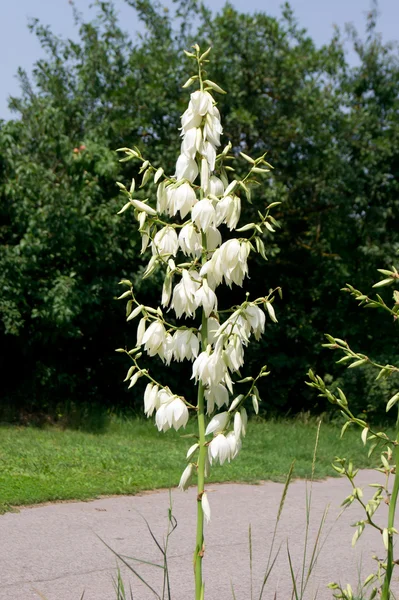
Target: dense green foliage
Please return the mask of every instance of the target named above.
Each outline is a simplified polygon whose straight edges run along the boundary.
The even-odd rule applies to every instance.
[[[181,51],[196,41],[202,46],[214,46],[210,77],[229,92],[219,100],[226,140],[231,140],[234,148],[256,156],[267,150],[275,171],[263,189],[256,190],[253,206],[246,205],[246,216],[273,199],[283,201],[278,217],[282,228],[271,238],[265,238],[270,260],[267,266],[253,258],[249,290],[255,297],[280,284],[285,296],[276,309],[280,324],[271,328],[247,361],[249,370],[267,361],[272,371],[262,387],[264,406],[287,412],[314,407],[314,398],[302,383],[309,366],[334,378],[342,374],[319,347],[324,331],[339,331],[355,346],[383,361],[385,355],[394,360],[396,349],[391,324],[358,311],[339,290],[348,281],[367,292],[378,268],[391,265],[399,247],[399,121],[399,61],[396,47],[383,44],[376,33],[375,14],[369,16],[367,39],[351,37],[358,59],[357,66],[349,66],[338,32],[328,45],[317,49],[308,34],[299,27],[287,5],[279,20],[263,14],[241,14],[228,5],[216,17],[193,0],[180,0],[174,15],[152,0],[127,0],[145,32],[133,39],[120,28],[110,2],[97,2],[97,18],[86,23],[76,14],[80,42],[59,39],[36,21],[31,26],[47,53],[47,59],[38,61],[31,76],[20,71],[21,96],[10,100],[17,118],[0,124],[0,367],[3,374],[2,408],[54,413],[94,404],[110,407],[133,406],[133,397],[121,384],[126,364],[113,350],[125,343],[132,344],[135,326],[125,327],[123,309],[115,300],[122,276],[133,280],[144,301],[158,303],[156,280],[141,282],[143,259],[139,253],[139,237],[130,217],[115,215],[122,203],[114,180],[128,181],[136,173],[133,163],[118,163],[116,147],[138,145],[143,153],[173,170],[179,144],[177,128],[188,97],[182,87],[190,68]],[[357,371],[350,374],[361,405],[376,411],[381,403],[378,389],[369,390]],[[239,301],[243,291],[233,290]]]

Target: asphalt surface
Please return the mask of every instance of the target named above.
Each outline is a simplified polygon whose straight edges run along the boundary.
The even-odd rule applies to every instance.
[[[162,556],[151,537],[143,518],[147,519],[156,537],[162,542],[167,528],[169,491],[158,491],[132,497],[115,497],[86,502],[60,503],[21,509],[19,513],[7,513],[0,517],[0,600],[79,600],[84,590],[84,600],[116,600],[113,581],[117,573],[117,559],[99,538],[103,540],[118,553],[148,561],[162,563]],[[253,600],[258,600],[283,485],[266,481],[259,485],[228,484],[210,485],[207,490],[212,513],[211,523],[206,526],[206,545],[204,564],[206,600],[231,600],[233,584],[236,600],[251,600],[248,534],[250,524],[252,533]],[[350,527],[363,513],[353,505],[338,518],[341,502],[350,492],[349,483],[341,478],[313,483],[311,519],[308,540],[308,560],[311,555],[324,509],[330,506],[321,539],[324,544],[303,598],[332,599],[332,592],[325,587],[330,581],[350,582],[355,591],[361,572],[363,580],[372,571],[374,564],[371,555],[383,555],[382,539],[378,531],[367,528],[355,548],[350,545],[354,529]],[[293,591],[287,555],[287,540],[299,585],[305,538],[306,510],[306,482],[297,480],[290,485],[278,530],[276,550],[281,547],[273,572],[264,590],[263,600],[289,600]],[[192,562],[196,513],[196,495],[193,487],[188,492],[172,491],[173,513],[177,520],[177,528],[170,537],[168,550],[172,600],[192,600],[194,595]],[[157,598],[122,564],[121,571],[127,587],[131,584],[134,599],[139,600]],[[141,575],[146,578],[162,597],[162,570],[136,561],[130,561]],[[377,478],[371,470],[359,473],[359,484],[363,487],[366,498],[372,495],[372,489],[367,486]],[[399,566],[393,590],[399,596]]]

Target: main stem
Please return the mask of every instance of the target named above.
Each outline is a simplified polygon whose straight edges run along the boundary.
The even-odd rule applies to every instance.
[[[398,499],[399,487],[399,410],[398,413],[396,439],[397,444],[394,449],[395,467],[395,473],[394,482],[389,504],[388,523],[388,528],[394,527],[395,512]],[[393,534],[389,534],[388,543],[387,564],[384,582],[382,590],[381,600],[389,600],[391,596],[390,591],[390,584],[392,577],[394,565],[393,548]]]
[[[205,430],[205,410],[204,387],[200,380],[198,388],[197,407],[198,438],[199,436],[199,451],[197,475],[197,521],[196,544],[194,560],[195,582],[195,600],[204,600],[204,586],[202,574],[202,561],[204,553],[204,536],[203,532],[204,526],[204,517],[201,500],[204,492],[205,478],[205,466],[207,449],[206,445]],[[204,310],[202,310],[201,339],[201,351],[205,351],[208,344],[208,321]],[[206,234],[202,233],[202,242],[203,250],[202,263],[206,262],[206,253],[207,247]]]

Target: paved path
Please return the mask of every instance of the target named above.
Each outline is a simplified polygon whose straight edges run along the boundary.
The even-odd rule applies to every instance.
[[[20,513],[8,513],[0,517],[0,600],[37,600],[45,596],[47,600],[78,600],[85,589],[84,600],[115,600],[112,580],[116,573],[116,558],[98,539],[97,534],[119,553],[152,561],[160,561],[160,555],[150,537],[140,514],[147,518],[157,536],[162,539],[166,528],[166,516],[169,499],[167,490],[131,497],[114,497],[87,502],[63,503],[21,509]],[[204,561],[207,600],[231,600],[231,581],[238,600],[250,600],[248,526],[252,525],[254,598],[257,600],[273,531],[277,508],[283,488],[281,484],[267,482],[259,485],[223,484],[210,486],[208,491],[212,512],[212,521],[206,528],[206,551]],[[329,504],[330,508],[324,534],[328,534],[306,597],[311,599],[318,589],[318,600],[331,599],[332,595],[324,586],[332,580],[349,581],[356,589],[359,568],[365,577],[370,573],[373,562],[369,556],[382,551],[379,532],[366,531],[355,549],[350,546],[354,530],[348,526],[362,515],[353,505],[336,521],[340,503],[349,492],[349,483],[338,478],[314,483],[310,535],[310,543],[314,542],[323,509]],[[304,543],[305,505],[306,485],[304,481],[294,481],[290,487],[279,529],[278,542],[283,542],[274,573],[264,594],[264,600],[290,600],[292,589],[287,560],[286,542],[287,537],[296,570],[300,566]],[[192,568],[193,534],[196,505],[194,488],[186,493],[173,490],[173,511],[179,525],[170,539],[169,558],[173,600],[193,600]],[[122,569],[125,579],[131,582],[135,600],[155,598],[126,569]],[[160,590],[161,570],[135,564],[144,577],[150,575],[153,586]],[[367,484],[375,480],[375,474],[364,470],[359,476],[359,483],[366,488]],[[394,584],[399,594],[399,578]],[[366,496],[372,491],[365,489]]]

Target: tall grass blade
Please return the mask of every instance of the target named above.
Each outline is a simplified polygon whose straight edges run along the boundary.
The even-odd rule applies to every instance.
[[[124,559],[122,555],[119,554],[108,545],[101,537],[97,535],[97,536],[108,549],[137,577],[159,600],[162,600],[161,596],[157,593],[154,589],[128,562]]]
[[[278,527],[285,501],[289,486],[291,482],[293,474],[295,462],[294,460],[291,464],[288,472],[283,490],[282,496],[280,501],[276,520],[270,549],[265,574],[261,588],[259,598],[261,600],[262,598],[265,587],[278,556],[281,548],[281,543],[273,559],[272,558],[275,541]]]
[[[291,598],[295,598],[295,600],[299,600],[299,599],[296,582],[296,577],[294,573],[292,561],[291,556],[289,549],[288,542],[287,545],[287,550],[291,577],[293,586],[293,590]]]
[[[236,597],[234,587],[232,582],[230,582],[231,584],[231,588],[233,599],[233,600],[237,600]]]
[[[121,554],[121,556],[128,560],[130,560],[138,562],[142,564],[146,564],[157,568],[164,569],[164,566],[150,561],[146,561],[146,560],[128,556],[126,555]]]
[[[303,596],[304,590],[305,574],[307,554],[308,541],[310,522],[310,517],[312,500],[312,496],[314,477],[319,439],[321,424],[321,419],[319,419],[317,429],[315,443],[313,452],[311,472],[310,487],[310,491],[308,494],[307,482],[306,485],[306,519],[305,538],[303,558],[302,564],[301,583],[301,599]],[[307,582],[310,575],[308,571],[308,576],[306,579]]]

